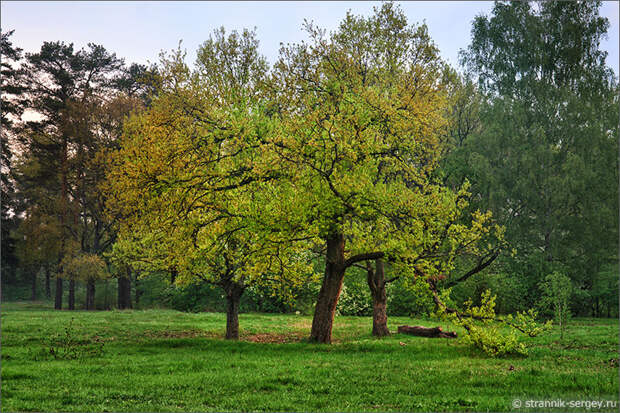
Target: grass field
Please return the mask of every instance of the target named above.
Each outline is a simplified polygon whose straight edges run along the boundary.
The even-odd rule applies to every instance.
[[[531,340],[530,356],[494,359],[486,356],[458,340],[434,339],[396,335],[380,340],[370,336],[371,318],[337,317],[334,329],[334,345],[316,345],[305,342],[311,323],[311,317],[295,315],[240,314],[241,342],[227,342],[221,339],[224,332],[224,315],[213,313],[190,314],[167,310],[88,312],[54,311],[42,304],[4,303],[2,309],[2,411],[417,411],[529,411],[523,406],[517,410],[512,407],[513,400],[618,400],[618,320],[573,319],[562,342],[557,329]],[[392,317],[389,322],[391,331],[401,324],[446,325],[435,321]],[[576,408],[569,411],[587,411]]]

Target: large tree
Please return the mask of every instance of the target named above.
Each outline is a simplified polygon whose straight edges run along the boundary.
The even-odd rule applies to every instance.
[[[141,99],[131,96],[137,90],[135,77],[145,68],[124,69],[123,61],[99,45],[89,44],[86,49],[74,50],[73,45],[60,42],[45,42],[38,53],[28,54],[24,72],[29,84],[28,93],[32,98],[28,109],[36,115],[19,134],[24,149],[18,166],[21,197],[27,205],[34,205],[59,221],[61,230],[60,234],[55,307],[61,309],[63,295],[62,264],[64,255],[74,255],[78,253],[100,254],[114,241],[114,227],[103,214],[104,196],[98,189],[98,184],[105,175],[105,151],[114,147],[121,130],[122,119],[141,104]],[[69,309],[74,309],[75,291],[75,276],[69,282]],[[90,304],[94,297],[94,280],[88,277],[87,300]]]
[[[273,75],[273,109],[281,118],[280,130],[271,141],[273,164],[291,173],[284,184],[294,196],[281,202],[292,205],[291,212],[282,219],[292,218],[305,223],[308,233],[322,242],[325,264],[325,271],[315,310],[310,340],[328,344],[331,340],[333,318],[346,270],[357,263],[386,258],[400,274],[427,279],[440,277],[451,269],[454,257],[475,245],[489,230],[486,224],[490,215],[476,213],[471,224],[459,223],[461,209],[467,204],[465,186],[454,191],[442,185],[435,173],[446,125],[447,89],[443,81],[444,65],[424,26],[409,25],[402,11],[391,3],[385,3],[371,17],[357,17],[349,13],[336,32],[329,35],[310,24],[305,25],[312,42],[283,47]]]
[[[507,239],[518,251],[515,258],[509,260],[513,271],[521,273],[533,288],[546,274],[554,270],[566,271],[587,296],[599,273],[609,264],[617,261],[618,229],[618,87],[616,78],[605,62],[606,52],[599,49],[610,23],[599,15],[600,1],[578,1],[573,2],[496,2],[490,16],[479,16],[474,20],[471,46],[461,55],[469,73],[478,80],[478,85],[485,98],[479,107],[481,128],[464,141],[459,156],[468,161],[470,177],[479,207],[491,209],[496,217],[507,223]],[[582,300],[581,308],[591,307],[594,314],[597,300]],[[536,288],[527,289],[534,295]],[[535,295],[528,299],[534,303]]]
[[[184,63],[184,55],[179,49],[170,56],[163,55],[160,67],[160,89],[150,108],[127,123],[121,149],[116,155],[115,164],[109,175],[108,188],[112,196],[108,203],[111,212],[121,217],[121,237],[114,248],[115,262],[125,262],[142,271],[163,270],[175,272],[175,284],[205,281],[223,288],[227,301],[226,339],[237,339],[239,335],[238,317],[240,298],[247,286],[254,283],[268,284],[282,292],[291,292],[291,285],[299,281],[304,273],[300,268],[302,254],[276,231],[271,233],[264,223],[267,216],[261,212],[280,207],[276,204],[278,187],[272,183],[275,173],[261,168],[262,143],[273,126],[263,107],[262,83],[267,71],[266,61],[258,52],[258,43],[252,31],[226,33],[221,28],[199,48],[196,69],[192,70]]]
[[[15,269],[17,265],[17,257],[15,253],[15,240],[11,234],[11,230],[16,228],[14,185],[11,169],[15,141],[16,125],[21,119],[25,102],[25,88],[22,83],[18,65],[22,57],[22,50],[12,44],[10,37],[13,31],[0,33],[1,77],[0,84],[1,97],[0,150],[0,170],[1,176],[0,180],[1,216],[1,266],[3,274],[3,281],[10,280],[15,273]]]

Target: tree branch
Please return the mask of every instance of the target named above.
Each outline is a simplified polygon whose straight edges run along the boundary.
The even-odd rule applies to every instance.
[[[452,287],[461,282],[464,281],[473,275],[481,271],[487,267],[500,255],[500,251],[498,250],[490,255],[486,261],[482,258],[478,263],[478,265],[460,277],[447,283],[444,288],[448,288]]]
[[[344,266],[344,268],[347,268],[358,262],[363,261],[370,260],[374,260],[379,258],[383,258],[386,254],[383,252],[371,252],[369,253],[359,254],[351,257],[345,261]]]

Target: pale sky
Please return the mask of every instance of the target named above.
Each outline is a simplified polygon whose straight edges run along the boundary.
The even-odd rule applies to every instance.
[[[180,39],[188,54],[188,63],[193,63],[197,47],[218,27],[223,26],[228,30],[256,27],[262,52],[272,64],[277,59],[280,42],[296,42],[306,38],[301,28],[304,18],[315,21],[321,27],[331,30],[335,29],[349,8],[356,14],[368,15],[379,2],[342,1],[336,2],[286,2],[282,1],[260,2],[221,2],[109,1],[75,2],[63,1],[28,2],[3,0],[0,4],[2,31],[16,30],[12,37],[13,44],[29,52],[37,52],[44,41],[57,41],[73,42],[77,50],[90,42],[100,44],[128,62],[157,62],[159,51],[175,49]],[[458,63],[458,51],[467,47],[470,41],[471,22],[476,15],[489,13],[493,5],[492,1],[412,1],[399,3],[412,23],[426,21],[431,36],[438,46],[443,57],[456,67]],[[608,38],[601,47],[609,53],[607,62],[618,76],[619,46],[618,1],[603,2],[601,14],[609,19],[611,24]]]

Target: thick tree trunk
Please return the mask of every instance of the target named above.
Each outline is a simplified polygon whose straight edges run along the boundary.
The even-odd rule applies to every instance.
[[[89,280],[87,281],[86,292],[86,310],[94,310],[95,308],[95,281],[93,280]]]
[[[343,234],[334,234],[327,238],[326,264],[324,276],[315,309],[310,337],[310,341],[327,344],[331,343],[331,336],[334,316],[339,297],[342,287],[345,270],[344,247],[345,243]]]
[[[32,273],[31,284],[31,299],[32,301],[36,301],[36,290],[37,276],[37,272],[33,271]]]
[[[118,278],[118,309],[129,309],[132,307],[131,302],[131,283],[130,279],[126,276],[122,276]]]
[[[381,337],[391,335],[387,326],[387,306],[386,283],[384,272],[384,264],[382,259],[377,259],[375,262],[375,267],[374,271],[371,263],[367,261],[367,281],[370,289],[373,302],[373,326],[372,333],[374,336]]]
[[[61,278],[57,275],[56,280],[55,302],[55,304],[54,308],[57,310],[61,310],[62,308],[63,285],[63,279]]]
[[[228,290],[226,294],[227,303],[226,320],[226,333],[225,338],[231,340],[239,340],[239,308],[240,300],[243,290],[243,289],[235,285]]]
[[[432,338],[457,338],[457,332],[445,332],[439,327],[435,327],[431,328],[419,326],[408,326],[404,325],[398,327],[398,333]]]
[[[46,298],[49,299],[51,298],[51,293],[50,276],[50,272],[49,267],[45,267],[45,290]]]
[[[71,279],[69,282],[69,286],[68,305],[68,309],[70,310],[74,310],[75,308],[75,280]]]

